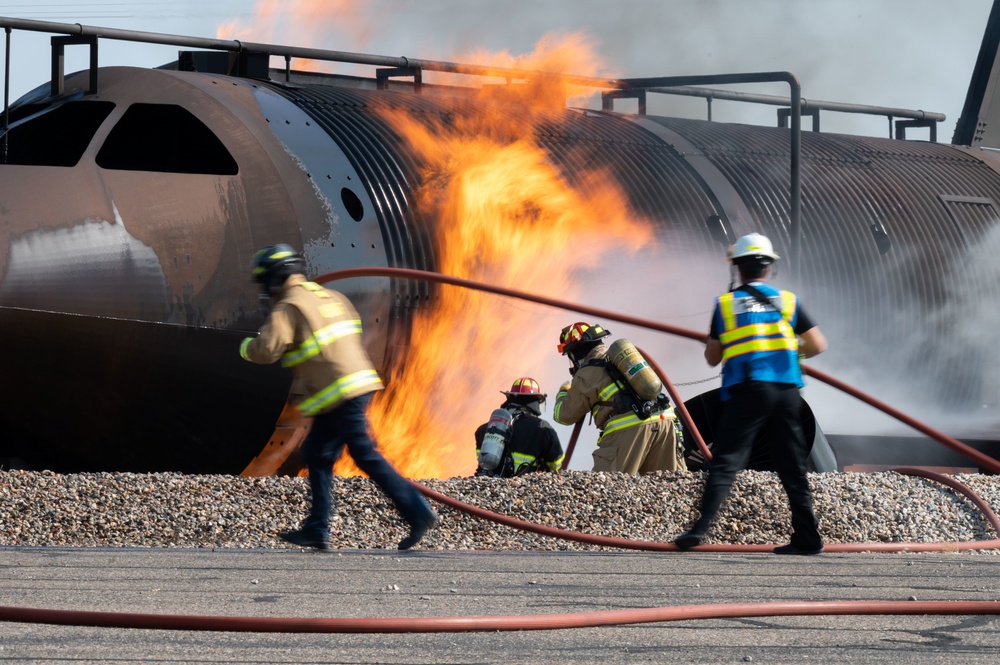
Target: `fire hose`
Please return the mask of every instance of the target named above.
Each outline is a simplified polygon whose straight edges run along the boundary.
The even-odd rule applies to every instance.
[[[703,342],[707,339],[704,334],[656,321],[604,310],[588,306],[433,272],[411,269],[367,267],[341,270],[321,275],[314,281],[327,282],[354,277],[373,276],[403,277],[452,285],[514,298],[655,330]],[[480,517],[516,528],[554,537],[612,547],[658,551],[674,551],[678,548],[672,543],[657,543],[591,535],[534,524],[474,507],[418,484],[414,483],[423,494],[434,500]],[[931,428],[875,399],[820,372],[803,367],[808,374],[828,383],[910,425],[994,472],[1000,472],[1000,463],[961,442]],[[958,549],[994,549],[1000,547],[1000,539],[955,543],[891,543],[831,544],[825,548],[832,552],[887,551],[952,551]],[[961,492],[980,508],[999,536],[1000,523],[990,507],[970,489],[942,474],[910,468],[896,470],[905,475],[918,475],[943,483]],[[643,353],[663,382],[686,428],[694,437],[705,458],[710,460],[711,454],[675,388],[661,368]],[[691,551],[759,552],[772,550],[774,545],[750,545],[717,544],[698,546]],[[577,423],[567,450],[571,454],[582,423]]]
[[[555,614],[523,615],[373,618],[316,618],[174,615],[0,607],[0,621],[93,627],[207,631],[288,633],[443,633],[547,630],[703,619],[786,616],[871,615],[1000,615],[1000,603],[991,601],[790,601],[786,602],[692,605]]]
[[[533,523],[486,510],[463,502],[415,482],[410,481],[418,490],[430,499],[480,518],[522,530],[556,538],[600,546],[635,550],[669,552],[678,551],[677,545],[670,543],[634,540],[581,533]],[[1000,537],[993,539],[944,543],[940,542],[918,543],[842,543],[825,545],[827,552],[916,552],[994,549],[1000,548]],[[944,484],[964,495],[978,508],[996,532],[1000,535],[1000,520],[987,503],[967,486],[942,474],[922,469],[901,467],[893,470],[901,475],[916,476]],[[687,551],[693,552],[772,552],[775,544],[704,544]]]
[[[502,616],[371,618],[299,618],[169,615],[43,609],[0,606],[0,621],[103,627],[244,632],[321,633],[401,633],[545,630],[715,618],[735,618],[780,616],[849,615],[1000,615],[1000,603],[992,601],[798,601],[794,602],[714,604],[523,616]],[[324,282],[353,277],[378,276],[410,278],[449,284],[512,297],[703,341],[703,334],[657,322],[431,272],[394,268],[360,268],[331,272],[315,279]],[[677,545],[585,534],[532,523],[475,507],[414,482],[418,490],[433,500],[487,520],[539,534],[601,546],[652,551],[677,551]],[[999,462],[871,397],[820,372],[804,367],[806,373],[867,403],[996,473],[1000,471]],[[828,552],[949,551],[968,549],[994,549],[1000,547],[1000,538],[952,543],[844,543],[825,546]],[[968,487],[947,476],[923,469],[903,467],[894,472],[940,482],[963,494],[978,507],[999,537],[1000,521],[988,504]],[[659,366],[649,360],[671,395],[679,415],[708,459],[711,455],[675,389]],[[769,552],[774,545],[700,544],[693,551],[722,552]],[[578,422],[567,450],[571,455],[580,427]]]

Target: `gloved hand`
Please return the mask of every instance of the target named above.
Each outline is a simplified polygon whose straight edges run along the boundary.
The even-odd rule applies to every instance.
[[[240,356],[245,360],[250,360],[250,359],[247,353],[247,348],[250,343],[256,338],[252,337],[247,337],[242,340],[239,350]]]
[[[564,392],[568,391],[571,386],[571,382],[567,381],[562,384],[559,389],[559,392]]]

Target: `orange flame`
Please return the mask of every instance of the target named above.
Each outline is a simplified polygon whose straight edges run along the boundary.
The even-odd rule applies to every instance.
[[[604,267],[608,253],[636,250],[652,241],[651,225],[634,217],[612,174],[576,167],[569,179],[535,138],[539,122],[561,123],[567,102],[584,107],[593,90],[570,85],[559,73],[593,77],[608,76],[591,40],[582,33],[544,36],[530,55],[475,52],[455,58],[459,62],[546,73],[528,82],[499,79],[479,90],[484,102],[475,115],[456,113],[446,123],[410,118],[397,111],[384,110],[385,117],[425,162],[424,180],[417,192],[417,217],[432,227],[427,234],[437,242],[438,269],[441,273],[571,300],[587,300],[577,289],[579,273]],[[408,353],[373,402],[370,417],[381,451],[403,474],[417,479],[471,474],[476,466],[473,432],[503,400],[499,393],[520,376],[540,377],[540,368],[551,361],[558,332],[568,321],[566,313],[487,294],[442,285],[438,298],[415,316]],[[251,26],[232,21],[219,27],[218,38],[279,42],[277,34],[294,35],[294,44],[345,50],[364,45],[371,34],[372,10],[355,0],[258,0]],[[346,454],[335,467],[341,476],[361,473]],[[429,83],[461,75],[427,72],[424,80]],[[330,64],[296,61],[295,69],[322,69]],[[543,391],[554,396],[557,386],[541,383]]]
[[[609,251],[636,250],[652,241],[651,227],[631,214],[627,199],[610,173],[575,170],[570,181],[535,138],[539,121],[559,122],[565,119],[566,85],[550,78],[542,83],[505,86],[505,103],[483,103],[474,112],[457,111],[445,122],[409,117],[398,111],[384,110],[385,117],[414,148],[425,164],[424,180],[417,192],[417,217],[433,227],[440,273],[570,300],[581,298],[576,289],[578,272],[600,267]],[[536,376],[543,359],[551,357],[565,314],[483,293],[442,286],[438,298],[416,316],[406,360],[373,404],[370,416],[382,453],[406,476],[418,478],[470,475],[476,468],[473,432],[503,400],[498,394],[520,376]],[[576,36],[563,41],[544,40],[533,55],[516,60],[518,66],[548,72],[563,71],[572,63],[600,61],[584,47],[586,41]],[[342,459],[335,471],[347,476],[358,472],[350,460]],[[486,88],[480,94],[495,97],[497,91]],[[557,386],[542,386],[552,396]]]

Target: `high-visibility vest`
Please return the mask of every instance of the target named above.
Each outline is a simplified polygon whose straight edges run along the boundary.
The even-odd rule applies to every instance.
[[[797,300],[794,293],[761,284],[755,287],[770,299],[773,306],[769,307],[753,296],[738,288],[717,298],[716,306],[722,325],[719,337],[723,352],[722,399],[729,398],[728,387],[747,381],[759,381],[790,384],[802,387],[803,383],[798,358],[798,341],[794,331],[794,323],[797,312]]]

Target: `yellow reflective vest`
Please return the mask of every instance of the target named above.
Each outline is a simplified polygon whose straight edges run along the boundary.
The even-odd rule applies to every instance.
[[[793,292],[777,289],[764,283],[754,283],[755,287],[771,301],[771,306],[759,302],[752,294],[740,288],[717,297],[713,329],[718,332],[722,350],[723,371],[722,398],[727,400],[729,387],[747,381],[760,381],[803,386],[801,371],[798,360],[798,342],[794,329],[798,312],[797,298]]]

